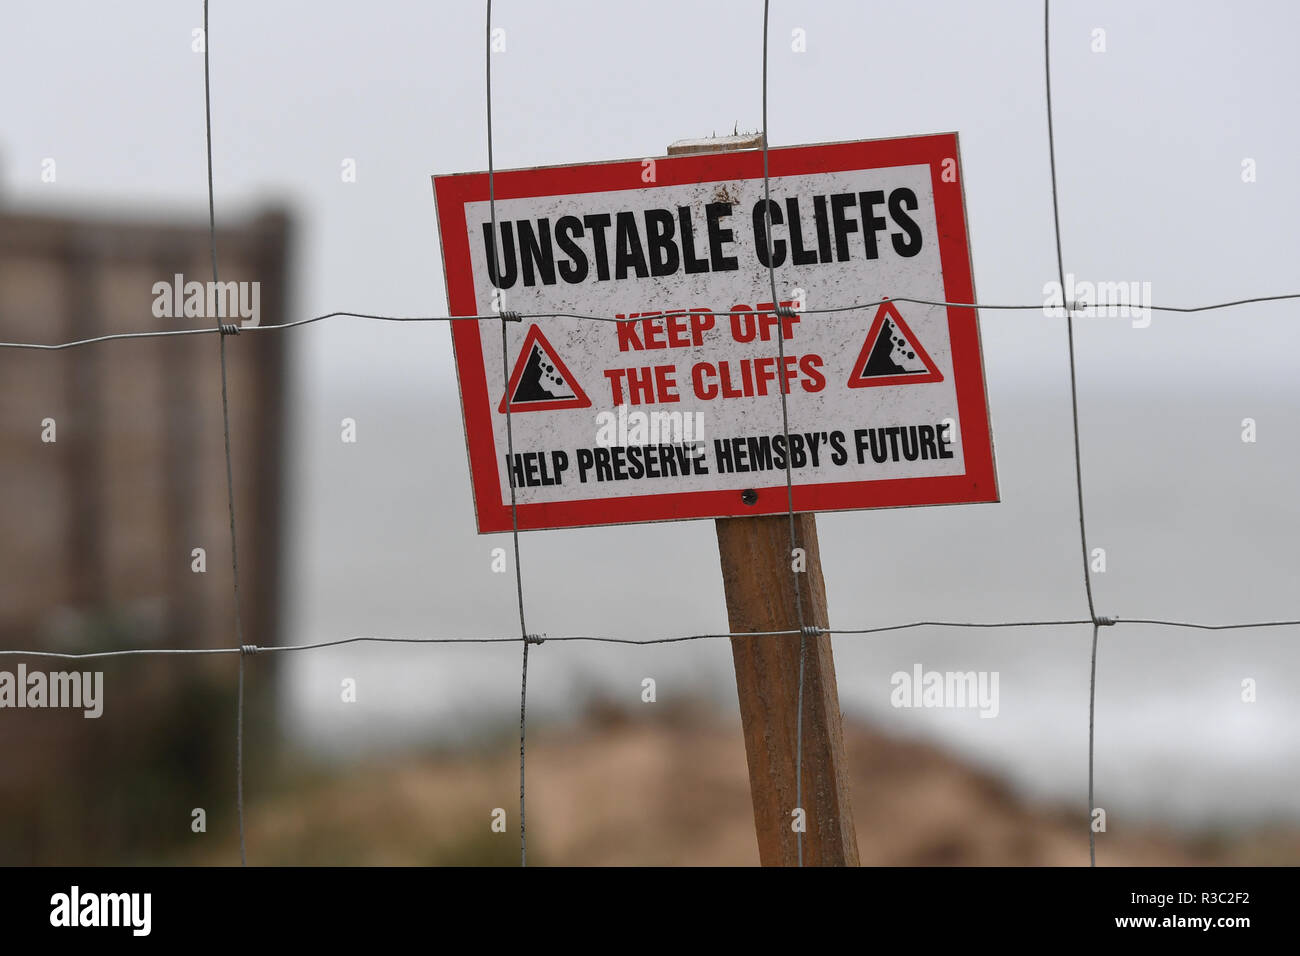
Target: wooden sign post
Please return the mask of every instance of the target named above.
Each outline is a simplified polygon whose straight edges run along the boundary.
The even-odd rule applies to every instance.
[[[765,866],[797,866],[799,858],[795,824],[800,636],[731,638],[761,864]],[[817,540],[815,514],[796,514],[795,541],[805,551],[806,572],[793,574],[788,514],[715,519],[730,631],[734,633],[797,629],[799,625],[795,589],[797,576],[805,624],[828,628],[828,611]],[[823,634],[805,639],[803,718],[802,798],[806,831],[803,835],[804,865],[859,865],[850,799],[830,635]],[[681,142],[668,146],[668,155],[762,147],[762,135]]]

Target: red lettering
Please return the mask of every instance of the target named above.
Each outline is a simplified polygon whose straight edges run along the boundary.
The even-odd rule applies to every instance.
[[[654,396],[651,367],[643,368],[630,368],[626,370],[629,405],[634,405],[654,403]]]
[[[619,351],[636,350],[644,350],[644,345],[636,338],[636,323],[632,321],[621,321],[616,323],[617,327],[617,338]],[[632,318],[636,318],[637,314],[633,313]]]
[[[785,355],[783,362],[783,373],[782,390],[788,395],[791,391],[791,387],[794,380],[798,378],[799,372],[797,365],[798,360],[796,356],[790,355]]]
[[[730,362],[724,362],[719,365],[720,386],[723,398],[737,398],[745,395],[744,389],[738,389],[732,384],[730,374]]]
[[[675,365],[661,365],[654,368],[656,390],[658,394],[658,401],[662,403],[679,402],[680,398],[675,377],[676,369]]]
[[[643,318],[641,323],[644,342],[647,349],[659,349],[666,348],[667,344],[661,336],[663,332],[663,328],[658,319]],[[641,313],[645,316],[656,316],[662,314],[658,312]]]
[[[621,381],[624,371],[623,369],[609,369],[604,372],[605,377],[610,381],[611,387],[613,404],[616,406],[623,404]]]
[[[807,379],[801,383],[805,391],[816,392],[823,390],[827,381],[821,371],[823,360],[818,354],[806,354],[800,358],[800,367]]]
[[[718,385],[705,382],[705,375],[712,376],[716,374],[713,364],[706,362],[697,362],[692,369],[692,382],[695,395],[701,400],[712,400],[718,395]]]
[[[689,346],[690,342],[686,322],[686,313],[667,313],[665,319],[667,332],[668,346],[677,348]]]
[[[691,339],[693,346],[701,346],[703,332],[713,329],[715,324],[715,317],[711,313],[712,309],[704,308],[692,308],[690,318]]]
[[[733,306],[729,317],[733,339],[738,342],[748,342],[754,339],[756,332],[752,311],[748,305],[738,304]]]

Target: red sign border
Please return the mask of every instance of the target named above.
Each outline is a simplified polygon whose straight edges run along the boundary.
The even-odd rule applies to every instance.
[[[950,343],[966,474],[953,476],[867,480],[793,486],[793,507],[797,513],[965,503],[987,503],[999,501],[976,309],[948,307]],[[767,151],[770,177],[928,164],[931,170],[945,302],[975,302],[957,132],[919,136],[775,148]],[[787,511],[786,483],[747,486],[739,474],[736,489],[663,493],[557,502],[519,502],[515,511],[520,531],[783,513]],[[492,533],[512,530],[511,505],[502,495],[493,432],[495,413],[485,376],[479,321],[450,322],[479,533]],[[450,315],[464,316],[477,314],[464,204],[488,200],[487,172],[433,176]],[[598,163],[495,171],[494,188],[498,200],[643,188],[643,158]],[[655,158],[656,187],[762,178],[762,151],[742,150]],[[746,486],[757,492],[756,503],[747,506],[740,497]],[[954,164],[952,181],[944,181],[944,163]]]

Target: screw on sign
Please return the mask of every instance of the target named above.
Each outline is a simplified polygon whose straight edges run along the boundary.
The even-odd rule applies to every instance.
[[[507,356],[495,331],[474,322],[451,323],[478,527],[484,534],[512,529],[511,481],[519,530],[704,518],[716,520],[732,632],[805,630],[803,636],[732,639],[762,862],[787,863],[797,860],[790,813],[803,810],[807,863],[856,863],[829,639],[814,512],[998,500],[977,318],[974,308],[896,303],[890,296],[939,302],[975,301],[956,133],[768,149],[766,187],[762,149],[723,150],[706,140],[672,146],[646,182],[643,159],[495,172],[496,228],[492,226],[486,172],[433,177],[451,314],[489,314],[504,297],[536,319],[506,325]],[[600,437],[600,421],[613,418],[703,422],[683,435],[661,427],[612,445]],[[801,639],[806,644],[802,776],[796,774],[795,735]],[[807,571],[791,576],[791,523]],[[506,409],[513,417],[513,459],[507,450]],[[548,313],[604,316],[617,321],[593,321]]]

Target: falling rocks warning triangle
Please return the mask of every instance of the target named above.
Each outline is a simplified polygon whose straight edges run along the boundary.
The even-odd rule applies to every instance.
[[[942,374],[892,302],[886,301],[879,307],[848,381],[848,387],[855,388],[938,382],[943,380]]]
[[[508,401],[510,413],[590,407],[592,403],[536,324],[531,325],[510,376],[506,390],[497,411],[505,413]]]

